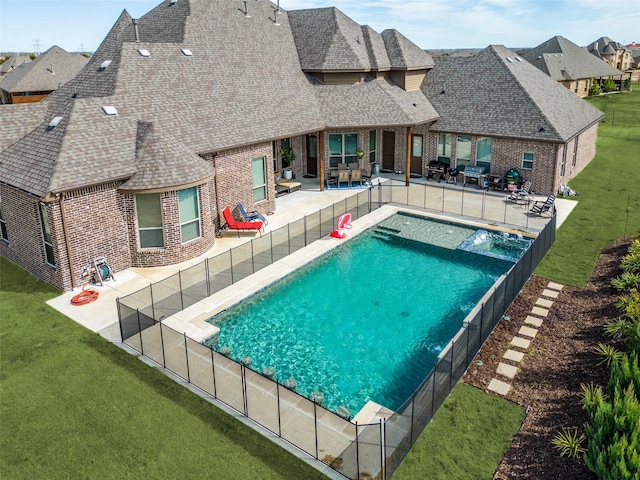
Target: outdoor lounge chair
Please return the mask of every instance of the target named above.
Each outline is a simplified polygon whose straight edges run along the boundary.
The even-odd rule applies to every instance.
[[[249,222],[258,220],[262,222],[265,226],[268,225],[268,221],[263,215],[256,211],[247,212],[243,206],[242,203],[238,203],[238,209],[240,213],[245,220]]]
[[[226,222],[226,229],[232,230],[236,230],[239,234],[240,230],[248,230],[259,231],[262,235],[263,224],[261,221],[245,222],[239,222],[235,220],[229,207],[227,206],[223,211],[223,215]]]
[[[536,201],[532,207],[531,212],[536,214],[541,215],[546,212],[548,212],[553,216],[555,199],[556,198],[554,194],[550,194],[545,201]]]
[[[531,186],[531,182],[527,180],[521,189],[517,189],[511,192],[509,196],[508,195],[508,200],[518,203],[529,203],[533,200],[530,194]]]

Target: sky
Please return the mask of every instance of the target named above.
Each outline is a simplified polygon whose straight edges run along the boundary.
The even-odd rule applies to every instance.
[[[640,41],[640,0],[376,0],[280,0],[280,6],[286,10],[329,7],[334,6],[360,24],[370,26],[378,32],[391,28],[396,29],[423,49],[481,48],[494,44],[501,44],[511,48],[534,47],[557,35],[562,36],[580,46],[585,46],[603,36],[624,44]],[[133,18],[138,18],[159,4],[162,0],[0,0],[0,52],[43,52],[55,44],[68,51],[94,52],[125,8]]]

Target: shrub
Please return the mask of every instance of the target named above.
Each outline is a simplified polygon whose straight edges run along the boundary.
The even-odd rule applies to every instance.
[[[591,96],[596,96],[601,94],[601,91],[599,86],[595,83],[593,83],[589,90],[588,95]]]
[[[602,480],[627,480],[637,479],[640,473],[640,407],[635,387],[640,384],[640,370],[637,364],[637,356],[633,353],[629,359],[626,355],[620,362],[612,364],[608,396],[603,395],[601,387],[583,385],[583,405],[592,422],[585,425],[585,431],[589,440],[584,457],[586,465]]]
[[[563,428],[562,432],[557,432],[552,441],[553,444],[556,449],[560,450],[560,455],[563,456],[567,455],[571,458],[576,458],[582,453],[586,452],[586,448],[582,447],[582,443],[586,438],[584,434],[582,434],[578,437],[577,430],[571,430]]]
[[[640,288],[640,273],[624,272],[622,275],[612,280],[611,284],[618,290],[628,291],[632,289],[636,289]]]
[[[616,85],[612,78],[608,78],[604,80],[603,89],[605,93],[611,92],[616,90]]]

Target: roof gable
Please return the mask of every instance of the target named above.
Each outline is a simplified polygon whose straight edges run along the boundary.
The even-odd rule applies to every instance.
[[[524,60],[518,61],[516,53],[502,46],[490,46],[474,57],[448,57],[436,59],[436,66],[428,73],[423,86],[423,90],[442,118],[434,126],[435,130],[501,137],[510,137],[563,143],[598,121],[603,114]]]
[[[30,62],[23,63],[18,67],[8,72],[0,81],[0,88],[10,93],[19,92],[50,91],[55,90],[76,76],[89,59],[79,54],[70,53],[57,46],[53,46]]]
[[[431,68],[434,64],[433,60],[427,53],[405,37],[401,33],[394,29],[389,29],[382,32],[382,36],[390,59],[392,68],[397,69],[418,69]]]
[[[521,50],[520,55],[532,64],[556,81],[623,75],[624,73],[612,67],[606,62],[594,56],[585,47],[580,47],[567,39],[560,36],[555,36],[534,48]]]

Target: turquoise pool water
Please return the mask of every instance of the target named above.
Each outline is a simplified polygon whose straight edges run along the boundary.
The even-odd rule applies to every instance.
[[[462,325],[462,321],[495,281],[512,266],[512,262],[458,249],[462,243],[477,233],[477,229],[449,224],[398,213],[370,230],[346,242],[335,250],[210,320],[220,328],[220,334],[206,343],[218,350],[223,347],[231,348],[231,357],[238,360],[249,355],[253,361],[252,369],[262,373],[264,367],[274,367],[280,384],[292,377],[298,381],[297,391],[305,397],[315,390],[324,393],[324,407],[333,410],[343,404],[355,415],[369,399],[393,410],[399,407],[432,369],[440,352]]]

